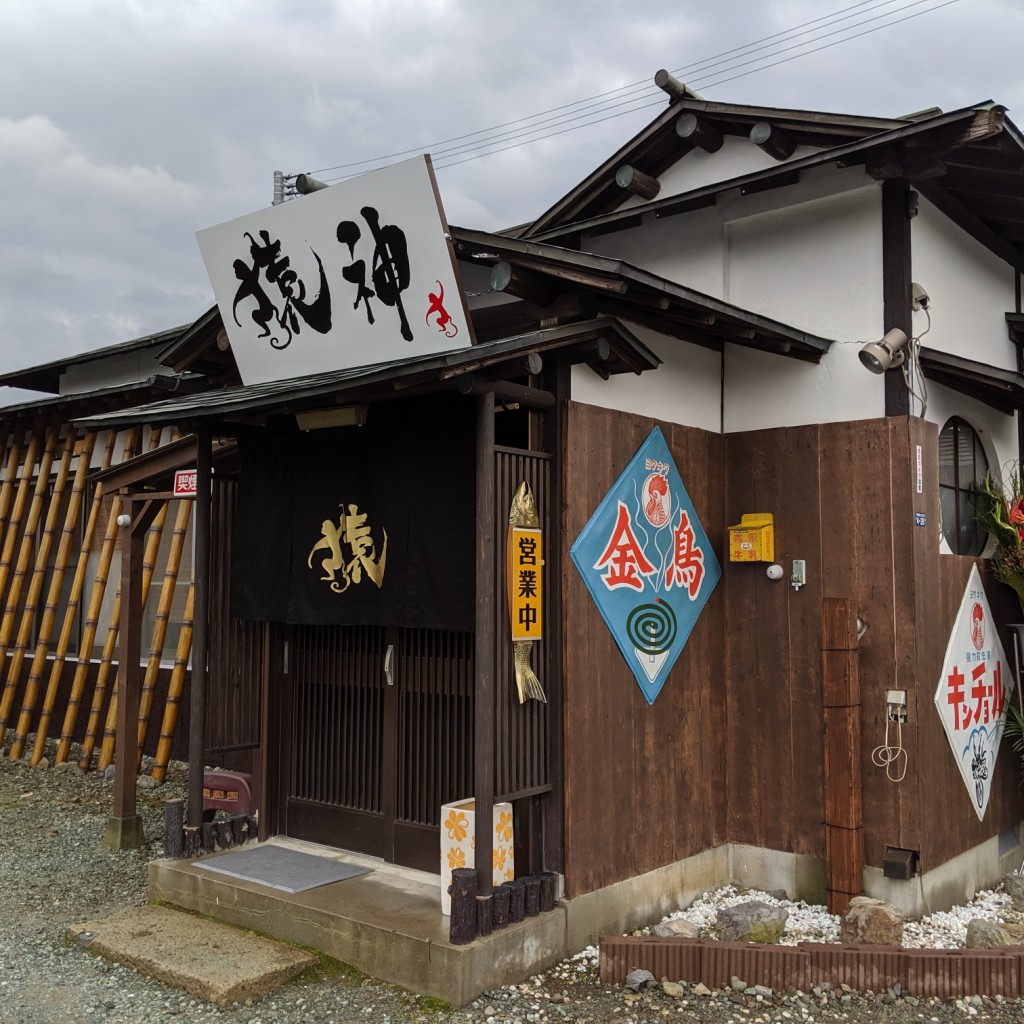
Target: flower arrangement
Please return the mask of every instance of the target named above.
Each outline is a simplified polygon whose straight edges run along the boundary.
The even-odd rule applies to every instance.
[[[1014,589],[1024,614],[1024,487],[1019,464],[1013,463],[1005,472],[1006,484],[1000,484],[989,471],[980,483],[971,489],[970,497],[976,522],[995,540],[996,548],[990,560],[993,577]],[[1004,731],[1014,750],[1024,763],[1024,714],[1019,681],[1007,706],[1007,715]]]
[[[996,550],[991,559],[991,566],[995,578],[1013,588],[1024,611],[1024,488],[1019,467],[1015,464],[1006,473],[1007,483],[1003,486],[995,480],[990,471],[970,492],[975,520],[996,541]]]

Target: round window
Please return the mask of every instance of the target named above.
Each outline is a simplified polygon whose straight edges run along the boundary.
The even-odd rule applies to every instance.
[[[980,555],[987,542],[987,535],[974,520],[969,494],[972,485],[980,483],[988,470],[988,460],[976,431],[963,419],[955,416],[945,424],[939,435],[939,486],[942,534],[953,553],[974,556]]]

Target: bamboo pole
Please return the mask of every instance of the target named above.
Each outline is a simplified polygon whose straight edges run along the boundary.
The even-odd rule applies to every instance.
[[[188,666],[192,643],[192,634],[194,611],[194,584],[190,582],[167,697],[165,704],[160,736],[152,776],[157,782],[163,782],[166,777],[182,694],[184,681]]]
[[[120,498],[113,496],[100,552],[99,562],[94,580],[80,644],[75,674],[66,710],[56,757],[57,764],[67,760],[87,679],[98,621],[117,538],[117,520],[121,507]],[[122,462],[134,457],[138,434],[137,428],[133,428],[126,433],[123,447]],[[86,562],[89,553],[85,551]]]
[[[0,598],[5,592],[21,522],[27,502],[39,447],[39,436],[34,430],[30,436],[29,444],[25,452],[21,475],[11,513],[11,517],[4,534],[3,547],[0,557]]]
[[[119,633],[121,597],[121,583],[119,579],[107,629],[107,633],[101,653],[95,686],[93,692],[89,717],[78,764],[84,770],[88,770],[90,766],[99,728],[99,722],[107,692],[109,678]],[[162,432],[161,428],[151,429],[148,447],[149,452],[155,450],[159,445]],[[113,542],[116,546],[118,529],[115,518]],[[132,510],[130,501],[124,505],[131,514]],[[145,601],[145,591],[141,600]]]
[[[91,714],[80,761],[90,759],[98,736],[99,719],[102,713],[102,699],[105,695],[117,648],[120,629],[122,591],[119,587],[101,658],[93,704],[95,717]],[[141,598],[140,611],[145,609],[153,576],[168,512],[168,506],[165,502],[157,514],[147,535],[142,563]],[[115,674],[115,681],[110,693],[97,768],[103,772],[113,761],[116,736],[117,698],[117,683]]]
[[[12,433],[10,437],[6,453],[6,464],[4,472],[3,482],[0,486],[0,523],[7,523],[14,493],[14,484],[17,476],[22,448],[20,437]]]
[[[108,688],[108,682],[118,644],[121,620],[122,587],[119,583],[101,656],[89,719],[79,764],[84,771],[89,767],[97,738],[103,702]],[[140,611],[145,609],[167,515],[167,506],[165,502],[154,519],[147,535],[142,568]],[[98,769],[103,772],[113,762],[117,723],[117,679],[115,675],[106,717]],[[156,450],[160,444],[162,428],[152,428],[150,433],[149,450]],[[173,442],[180,435],[176,427],[171,429],[169,440]]]
[[[42,533],[36,549],[35,562],[22,612],[22,617],[13,649],[13,656],[9,659],[7,684],[13,695],[18,689],[27,650],[35,623],[40,598],[49,566],[49,560],[57,525],[74,455],[77,433],[74,427],[69,427],[64,441],[63,450],[47,509]],[[30,720],[37,694],[37,688],[31,695],[31,702],[27,701],[28,694],[26,688],[20,716]],[[9,756],[13,760],[20,758],[23,743],[14,742]],[[8,720],[6,716],[0,724],[0,745],[6,735]],[[55,566],[55,573],[60,570]]]
[[[65,515],[41,622],[39,626],[34,654],[25,688],[20,715],[10,753],[11,760],[20,759],[39,695],[40,682],[49,650],[66,573],[71,557],[71,551],[80,517],[81,505],[96,439],[96,432],[88,432],[82,440],[78,454],[78,463]],[[70,433],[66,445],[66,452],[73,450]],[[54,500],[59,507],[60,502],[55,488]]]
[[[34,493],[27,517],[18,559],[12,579],[0,628],[0,665],[4,661],[9,647],[14,624],[21,600],[21,595],[35,538],[42,512],[44,498],[50,482],[50,472],[58,439],[59,427],[48,430],[43,456],[40,461]],[[5,732],[12,708],[18,679],[9,676],[0,699],[0,737]]]
[[[182,500],[178,503],[156,615],[145,676],[143,680],[138,717],[138,745],[137,768],[141,766],[143,748],[147,733],[169,620],[192,507],[192,500]]]
[[[94,536],[103,504],[103,485],[98,483],[94,490],[86,526],[82,536],[77,564],[65,610],[63,624],[51,665],[49,677],[31,756],[31,763],[37,765],[42,759],[66,659],[77,617]],[[101,470],[107,469],[111,463],[118,435],[112,429],[108,433],[100,465]],[[83,454],[86,476],[91,466],[91,454],[87,457]],[[79,471],[83,468],[80,462]]]

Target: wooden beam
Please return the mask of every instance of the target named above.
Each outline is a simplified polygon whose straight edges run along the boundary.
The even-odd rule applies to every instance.
[[[115,774],[112,813],[107,826],[104,845],[111,850],[138,849],[145,845],[142,823],[136,804],[138,741],[137,721],[141,690],[142,568],[145,535],[163,504],[147,501],[139,508],[130,508],[128,525],[120,527],[121,571],[121,590],[116,719]]]
[[[456,387],[461,395],[483,395],[489,393],[505,401],[515,402],[530,408],[545,410],[552,408],[555,403],[555,396],[550,392],[502,380],[493,380],[474,374],[468,374],[457,378]]]
[[[490,282],[490,286],[493,291],[510,294],[526,300],[538,306],[545,307],[551,304],[557,296],[558,290],[551,280],[543,276],[513,265],[509,262],[504,260],[497,263],[492,270]]]
[[[665,69],[659,69],[654,76],[654,84],[667,93],[672,100],[689,99],[700,99],[699,95],[692,90]]]
[[[970,235],[995,254],[1005,260],[1019,272],[1024,272],[1024,256],[1018,248],[1002,237],[960,201],[944,189],[934,187],[923,181],[917,190],[959,227]]]
[[[788,159],[794,152],[796,145],[795,139],[778,127],[766,121],[760,121],[753,126],[750,133],[750,141],[775,159],[780,161]]]
[[[197,433],[197,491],[194,528],[194,609],[189,744],[189,767],[187,820],[190,827],[201,827],[203,810],[203,780],[205,769],[205,722],[208,644],[210,536],[211,532],[212,470],[212,441],[209,427],[200,427]]]
[[[616,184],[621,188],[648,200],[656,198],[660,191],[661,186],[658,179],[626,163],[618,168],[615,175]]]
[[[496,588],[498,584],[496,529],[496,478],[494,444],[495,394],[490,390],[477,398],[476,461],[476,605],[474,667],[474,784],[475,816],[475,862],[479,880],[478,893],[485,896],[491,893],[493,844],[492,813],[494,793],[496,657]]]
[[[723,135],[708,122],[699,118],[693,112],[687,112],[680,116],[676,123],[676,133],[681,139],[701,148],[707,152],[712,153],[720,149],[723,143]]]
[[[894,328],[902,329],[909,339],[913,333],[911,313],[911,235],[908,202],[909,184],[903,179],[882,182],[883,306],[882,334]],[[895,367],[884,374],[885,416],[904,416],[910,413],[909,394],[901,370]]]

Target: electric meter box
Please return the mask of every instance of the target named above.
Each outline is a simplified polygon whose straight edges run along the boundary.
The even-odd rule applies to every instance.
[[[742,522],[729,527],[730,550],[730,562],[771,562],[775,561],[773,515],[769,513],[742,514]]]

